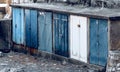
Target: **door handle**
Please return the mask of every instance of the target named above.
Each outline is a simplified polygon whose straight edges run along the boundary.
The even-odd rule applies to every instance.
[[[80,28],[81,27],[80,24],[76,25]]]

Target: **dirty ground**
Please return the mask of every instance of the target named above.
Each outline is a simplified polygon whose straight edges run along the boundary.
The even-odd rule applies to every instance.
[[[97,72],[94,68],[85,66],[83,65],[76,65],[65,62],[66,61],[61,62],[49,59],[45,59],[41,57],[37,58],[32,56],[20,53],[11,52],[7,54],[2,54],[4,55],[0,57],[0,72]]]

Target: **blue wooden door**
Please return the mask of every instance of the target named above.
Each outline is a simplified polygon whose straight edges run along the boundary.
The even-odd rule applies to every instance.
[[[52,53],[52,13],[50,12],[39,12],[39,19],[38,17],[39,25],[39,50],[40,50]]]
[[[26,29],[26,46],[34,48],[37,48],[38,47],[38,43],[37,38],[38,40],[37,31],[37,11],[36,10],[32,10],[26,9],[25,11],[25,15]]]
[[[19,8],[13,8],[13,41],[17,44],[24,44],[24,10]]]
[[[68,15],[62,14],[55,14],[53,15],[54,23],[54,48],[55,54],[56,54],[67,57],[69,56],[68,49],[68,37],[69,39],[68,34]]]
[[[91,17],[90,22],[90,63],[99,65],[104,66],[105,66],[107,62],[108,48],[108,38],[107,35],[108,37],[107,29],[108,25],[107,27],[107,20],[93,19]]]

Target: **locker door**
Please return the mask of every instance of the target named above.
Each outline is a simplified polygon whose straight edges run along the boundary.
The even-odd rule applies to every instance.
[[[25,12],[25,20],[26,26],[25,30],[26,28],[25,32],[26,31],[25,35],[26,39],[25,37],[26,41],[26,46],[31,47],[31,30],[30,17],[30,10],[26,9]]]
[[[38,43],[37,39],[38,41],[37,30],[37,11],[35,10],[31,10],[30,15],[31,20],[30,18],[31,26],[31,39],[30,37],[31,41],[31,47],[36,48],[38,47]]]
[[[108,30],[108,25],[107,20],[99,20],[99,65],[105,66],[107,63],[108,47],[108,39],[107,34],[108,36],[107,28]]]
[[[55,47],[54,46],[55,49],[55,54],[56,54],[67,57],[69,56],[68,53],[69,55],[68,50],[68,16],[63,14],[54,14],[54,38],[55,36],[54,41],[55,45],[54,43]]]
[[[70,38],[71,42],[70,40],[71,45],[70,43],[71,47],[71,58],[72,58],[85,62],[87,62],[87,18],[85,17],[75,16],[71,16],[70,19],[71,20],[70,31],[71,35],[70,33],[71,37]]]
[[[14,8],[12,9],[13,13],[12,16],[13,14],[13,21],[12,19],[13,23],[13,28],[12,26],[13,30],[12,32],[13,32],[12,38],[14,43],[15,41],[16,43],[16,8]]]
[[[39,50],[50,52],[52,52],[52,14],[49,12],[39,12]]]
[[[93,64],[98,64],[99,63],[98,56],[99,58],[98,51],[99,53],[98,46],[98,36],[97,38],[98,34],[98,20],[94,19],[90,19],[90,33],[89,31],[90,35],[90,63]]]

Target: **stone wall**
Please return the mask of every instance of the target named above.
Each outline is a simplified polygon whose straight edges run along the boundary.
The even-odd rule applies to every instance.
[[[120,72],[120,51],[109,51],[109,56],[107,68],[106,70],[108,70],[105,72]]]
[[[37,2],[41,2],[39,1],[46,2],[57,2],[55,1],[59,2],[59,1],[71,3],[79,4],[84,5],[89,7],[90,6],[95,7],[99,7],[112,8],[119,8],[120,6],[120,0],[37,0]]]
[[[120,29],[119,31],[120,27],[120,21],[111,21],[110,28],[110,43],[111,47],[110,45],[111,49],[109,50],[120,50]]]
[[[96,7],[101,7],[112,8],[116,8],[120,7],[120,0],[91,0],[91,6]]]

